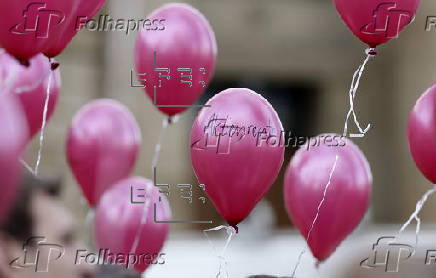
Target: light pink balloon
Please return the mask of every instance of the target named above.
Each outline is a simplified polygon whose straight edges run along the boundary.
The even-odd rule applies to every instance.
[[[287,210],[293,222],[307,241],[313,255],[320,261],[326,260],[336,249],[339,245],[356,227],[361,221],[369,206],[372,184],[372,174],[366,158],[357,146],[347,139],[343,138],[344,146],[340,145],[335,147],[328,143],[323,143],[308,150],[304,147],[300,148],[293,157],[286,171],[284,183],[284,197]],[[325,191],[326,197],[320,206]],[[319,136],[336,136],[329,134],[324,134]],[[318,207],[320,208],[318,217],[316,218]],[[335,169],[336,156],[338,156]],[[308,238],[313,223],[313,228]],[[329,185],[326,191],[327,183]],[[331,179],[329,184],[330,174]]]
[[[408,138],[410,151],[417,166],[426,178],[434,184],[436,184],[436,85],[433,85],[419,98],[409,116],[408,129]]]
[[[17,186],[21,173],[21,169],[19,160],[26,144],[28,136],[27,131],[27,127],[24,114],[20,105],[15,96],[0,90],[0,192],[0,225],[6,220],[9,211],[14,201],[17,190]]]
[[[217,50],[215,35],[206,18],[197,10],[186,4],[173,3],[162,6],[146,18],[151,20],[152,26],[147,26],[141,30],[137,37],[135,49],[135,64],[139,79],[147,79],[142,84],[146,86],[145,91],[154,103],[154,86],[156,86],[156,105],[163,105],[184,106],[193,104],[203,92],[211,79],[215,69]],[[171,116],[185,111],[189,107],[157,107],[161,112]],[[156,69],[154,55],[156,50]],[[155,28],[159,30],[146,30]]]
[[[61,29],[62,29],[57,39],[51,40],[49,46],[43,53],[49,57],[54,57],[60,54],[67,46],[71,41],[76,34],[84,27],[86,22],[94,17],[104,4],[106,0],[75,0],[73,10],[70,14],[68,14],[63,25]]]
[[[170,208],[165,196],[159,196],[159,192],[158,188],[154,186],[152,181],[139,177],[125,179],[120,181],[105,193],[97,207],[95,218],[95,238],[98,248],[103,249],[109,249],[111,253],[118,254],[128,260],[130,255],[131,260],[128,266],[133,266],[136,270],[142,273],[151,265],[156,264],[162,264],[165,258],[165,254],[160,253],[169,232],[169,223],[156,223],[160,221],[169,221],[171,217],[171,213]],[[133,261],[136,254],[136,262],[132,264]],[[146,217],[144,217],[144,211],[146,211]],[[139,239],[136,243],[135,244],[135,239]],[[126,263],[119,263],[126,266]],[[138,196],[143,194],[145,197]]]
[[[363,42],[374,48],[379,45],[387,42],[394,38],[397,38],[400,32],[404,30],[407,25],[413,21],[421,0],[397,0],[393,1],[379,0],[333,0],[335,4],[336,8],[342,19],[354,34]]]
[[[279,118],[272,106],[260,95],[248,89],[234,88],[223,91],[216,95],[206,103],[212,107],[202,109],[195,120],[191,132],[191,157],[194,170],[200,183],[205,184],[206,192],[223,218],[233,227],[246,218],[255,206],[270,188],[277,176],[284,160],[284,144],[272,143],[281,140],[283,128]],[[266,140],[270,134],[273,140]],[[229,128],[233,125],[238,128]]]
[[[80,109],[74,117],[67,138],[67,159],[74,175],[90,205],[95,206],[102,194],[112,185],[116,182],[128,176],[131,172],[135,164],[141,142],[141,136],[139,128],[133,116],[125,106],[115,100],[105,99],[100,99],[91,102]]]
[[[58,96],[61,84],[61,78],[59,69],[52,71],[49,59],[40,53],[30,60],[31,64],[27,67],[20,64],[11,56],[4,52],[0,54],[0,78],[2,86],[7,86],[10,92],[16,94],[22,105],[24,110],[29,128],[30,137],[32,137],[41,129],[43,118],[43,113],[47,94],[47,90],[49,79],[51,73],[51,80],[49,92],[49,100],[47,108],[47,121],[51,118],[58,100]]]
[[[75,0],[43,0],[39,1],[29,0],[15,0],[11,1],[0,1],[0,45],[8,51],[13,56],[26,65],[29,59],[38,53],[42,53],[53,43],[59,38],[63,31],[68,18],[74,10],[74,6]]]

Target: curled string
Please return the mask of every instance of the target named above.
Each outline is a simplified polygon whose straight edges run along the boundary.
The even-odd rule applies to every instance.
[[[312,234],[312,232],[317,222],[323,205],[327,196],[327,193],[330,186],[332,177],[336,168],[339,157],[340,156],[336,155],[334,163],[331,170],[329,174],[329,179],[324,189],[323,195],[322,199],[318,205],[316,214],[312,222],[311,226],[307,235],[306,241],[309,242],[309,240]],[[307,250],[307,244],[306,246],[300,253],[298,257],[297,262],[292,271],[291,278],[295,278],[295,275],[298,268],[301,263],[302,257],[306,252]]]
[[[419,214],[430,196],[436,192],[436,183],[432,188],[428,190],[416,204],[416,206],[415,210],[411,215],[408,220],[404,223],[398,232],[393,242],[396,242],[397,240],[408,226],[411,224],[414,219],[417,223],[415,231],[415,246],[413,252],[414,255],[419,242],[419,235],[421,224],[421,219],[419,218]]]
[[[366,128],[362,129],[358,120],[357,121],[357,116],[354,110],[354,101],[357,91],[359,87],[361,78],[364,70],[366,66],[370,59],[370,58],[375,57],[376,53],[374,49],[370,48],[366,50],[366,57],[364,61],[358,68],[354,73],[351,85],[349,92],[349,98],[350,108],[347,114],[346,119],[344,124],[344,128],[343,135],[347,137],[348,127],[348,123],[349,119],[353,114],[353,119],[360,133],[364,135],[370,128],[372,124],[368,124]]]
[[[234,235],[236,235],[236,230],[234,227],[221,225],[211,229],[203,230],[203,232],[212,248],[217,256],[219,260],[220,264],[218,272],[215,277],[220,278],[222,274],[222,271],[225,271],[226,277],[229,277],[229,275],[227,267],[228,263],[225,257],[225,252],[226,252],[231,241]],[[217,231],[222,230],[223,228],[226,232],[228,236],[226,242],[226,243],[220,254],[218,252],[215,246],[209,237],[207,233],[213,231]]]

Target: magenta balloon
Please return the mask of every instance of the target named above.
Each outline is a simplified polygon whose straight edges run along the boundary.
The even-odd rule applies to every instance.
[[[67,21],[73,10],[75,0],[43,0],[39,1],[29,0],[15,0],[11,1],[0,1],[0,45],[16,58],[22,62],[27,63],[28,59],[39,53],[43,53],[52,43],[57,41],[64,29]]]
[[[147,26],[141,30],[137,37],[135,51],[135,61],[137,73],[147,75],[138,75],[138,79],[146,79],[145,86],[145,91],[154,103],[154,86],[156,86],[156,105],[192,105],[204,91],[214,73],[217,53],[217,47],[214,33],[207,20],[199,11],[186,4],[173,3],[162,6],[147,17],[155,26]],[[188,107],[157,107],[161,112],[171,116],[185,111]],[[154,55],[156,50],[156,67],[161,68],[155,70]],[[165,30],[146,30],[156,28]],[[168,71],[164,71],[165,67]]]
[[[0,197],[0,225],[6,220],[9,211],[14,201],[17,190],[17,183],[20,177],[21,171],[19,160],[26,144],[28,136],[27,131],[27,127],[24,114],[18,101],[14,95],[8,94],[3,91],[0,91],[0,188],[1,192]]]
[[[169,230],[169,223],[157,223],[160,221],[169,221],[171,217],[171,213],[170,208],[165,196],[159,196],[159,192],[158,188],[154,186],[152,181],[139,177],[125,179],[120,181],[105,193],[97,207],[95,219],[95,235],[96,245],[101,249],[109,249],[111,253],[118,254],[128,260],[130,253],[130,257],[136,257],[136,262],[130,265],[138,271],[142,273],[152,264],[162,264],[162,260],[159,257],[160,252],[167,238]],[[145,198],[133,199],[136,202],[145,202],[145,204],[137,203],[132,203],[132,191],[134,196],[145,195]],[[138,236],[138,240],[135,249],[135,240]],[[146,210],[146,218],[143,217]]]
[[[407,25],[413,21],[421,0],[397,0],[393,1],[377,0],[333,0],[335,4],[336,8],[342,19],[354,34],[363,42],[374,48],[379,45],[387,42],[394,38],[398,37],[399,33],[404,30]]]
[[[43,113],[47,94],[47,90],[49,79],[49,74],[52,74],[50,89],[49,91],[50,95],[47,110],[47,121],[51,118],[58,100],[58,96],[61,84],[60,70],[58,69],[52,72],[50,63],[47,57],[41,54],[37,55],[30,60],[30,66],[26,67],[18,63],[13,57],[6,53],[0,53],[0,76],[3,86],[9,86],[9,91],[17,95],[24,109],[29,129],[30,137],[32,137],[41,129],[43,118]]]
[[[372,176],[369,164],[360,149],[348,139],[344,138],[344,146],[333,147],[328,144],[322,144],[307,151],[305,147],[300,148],[293,157],[286,171],[284,182],[284,197],[287,210],[293,222],[306,239],[313,254],[319,261],[323,261],[329,257],[339,245],[356,227],[360,222],[368,208],[370,200],[372,184]],[[331,173],[331,180],[318,217],[314,223],[315,218]],[[337,155],[338,157],[335,169],[332,171]],[[308,235],[313,223],[314,224],[308,240]],[[323,136],[336,136],[334,135],[319,135]]]
[[[202,109],[195,120],[191,132],[191,157],[194,170],[200,183],[205,184],[206,192],[223,218],[232,226],[236,227],[238,223],[245,219],[254,207],[261,199],[271,186],[278,174],[284,159],[284,144],[275,145],[267,144],[265,135],[259,135],[261,131],[265,131],[273,136],[281,138],[283,129],[279,117],[271,105],[260,95],[248,89],[234,88],[223,91],[216,95],[206,103],[212,107]]]
[[[45,50],[44,54],[49,57],[54,57],[60,54],[67,46],[71,41],[76,34],[85,26],[87,21],[92,19],[98,12],[104,4],[106,0],[75,0],[73,11],[67,17],[65,23],[62,27],[62,31],[57,39],[51,41],[50,46]]]
[[[91,102],[83,107],[74,117],[67,138],[67,156],[70,167],[84,194],[91,206],[95,206],[101,196],[105,190],[119,180],[127,177],[131,172],[135,164],[141,141],[141,136],[139,128],[133,116],[126,107],[114,100],[106,99],[99,99]]]
[[[408,125],[408,138],[410,151],[417,166],[426,178],[434,184],[436,184],[436,85],[434,85],[425,92],[418,100],[410,114]]]

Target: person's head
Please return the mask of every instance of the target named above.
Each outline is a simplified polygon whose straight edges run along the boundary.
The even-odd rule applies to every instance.
[[[83,278],[92,277],[93,269],[90,265],[75,265],[76,250],[79,249],[78,242],[75,237],[74,225],[72,216],[62,204],[59,199],[60,185],[59,181],[51,181],[38,179],[28,176],[24,176],[17,199],[7,221],[0,230],[0,277],[11,278],[43,277],[48,278]]]

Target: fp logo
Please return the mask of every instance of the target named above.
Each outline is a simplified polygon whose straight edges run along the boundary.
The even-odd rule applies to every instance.
[[[361,28],[361,32],[364,34],[374,35],[375,34],[384,34],[386,38],[397,38],[400,32],[400,30],[411,22],[413,18],[413,14],[408,11],[397,9],[397,4],[393,2],[388,2],[379,4],[373,12],[373,17],[372,22],[366,25]]]
[[[377,241],[373,246],[373,251],[372,255],[368,258],[363,260],[360,264],[360,267],[374,269],[372,268],[384,267],[385,272],[398,272],[400,262],[409,259],[414,253],[414,248],[410,245],[394,243],[395,237],[380,237]]]
[[[49,34],[51,27],[61,24],[65,19],[64,13],[60,11],[52,10],[46,8],[46,3],[39,3],[35,2],[29,4],[23,12],[23,21],[15,25],[10,28],[10,32],[14,34],[25,34],[34,33],[36,38],[47,38]]]
[[[59,245],[46,243],[46,239],[43,237],[33,237],[28,239],[23,246],[23,256],[15,259],[10,263],[10,266],[17,269],[30,268],[34,268],[35,272],[43,272],[47,273],[49,269],[50,262],[60,259],[64,254],[64,248]]]

